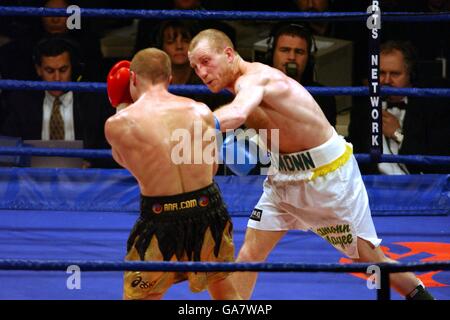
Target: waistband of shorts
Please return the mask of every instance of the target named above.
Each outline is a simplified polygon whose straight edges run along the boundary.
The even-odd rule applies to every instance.
[[[287,154],[280,154],[276,163],[278,163],[278,171],[282,173],[291,174],[308,172],[312,173],[311,179],[324,175],[337,169],[348,161],[352,153],[352,146],[346,142],[343,137],[339,136],[333,128],[333,133],[331,138],[323,144],[308,150],[300,152]]]
[[[158,196],[152,197],[141,195],[140,207],[141,209],[141,214],[148,214],[148,213],[157,215],[165,213],[179,213],[201,209],[207,209],[216,204],[221,198],[219,189],[216,183],[214,181],[212,184],[200,189],[176,195],[166,196]]]

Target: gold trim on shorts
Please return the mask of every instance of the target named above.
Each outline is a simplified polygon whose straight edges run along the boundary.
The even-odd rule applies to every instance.
[[[310,180],[314,180],[318,177],[323,176],[327,174],[336,170],[341,167],[346,163],[347,163],[351,156],[353,152],[351,145],[347,144],[346,145],[346,149],[344,153],[339,157],[330,163],[320,167],[313,170],[313,174]]]

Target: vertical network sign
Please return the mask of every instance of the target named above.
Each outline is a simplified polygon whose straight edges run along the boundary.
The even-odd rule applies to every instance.
[[[380,43],[381,13],[379,1],[373,0],[371,5],[367,9],[367,13],[370,14],[367,19],[366,25],[369,31],[369,50],[368,54],[369,60],[369,96],[370,110],[371,128],[370,126],[371,143],[370,152],[372,160],[379,160],[382,153],[382,120],[380,94],[379,71],[380,51],[379,47]]]

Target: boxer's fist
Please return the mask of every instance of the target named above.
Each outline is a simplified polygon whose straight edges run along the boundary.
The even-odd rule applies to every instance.
[[[107,91],[110,102],[112,106],[117,108],[124,107],[132,103],[133,103],[130,93],[129,85],[130,81],[130,61],[122,60],[114,65],[110,71],[107,77]]]
[[[239,176],[243,176],[248,175],[253,168],[255,168],[258,162],[258,149],[259,147],[256,141],[258,138],[256,134],[253,138],[246,135],[245,130],[238,135],[230,134],[228,133],[221,147],[221,152],[219,152],[219,161],[223,162],[233,173]]]

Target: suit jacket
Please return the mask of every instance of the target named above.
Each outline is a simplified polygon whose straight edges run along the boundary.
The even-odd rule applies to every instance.
[[[404,136],[403,142],[399,150],[399,154],[404,155],[413,155],[417,154],[426,155],[439,155],[446,156],[450,155],[450,100],[444,99],[409,97],[402,128]],[[370,112],[367,97],[364,97],[366,101],[360,100],[360,104],[352,108],[350,116],[349,133],[348,139],[354,146],[355,153],[368,153],[370,148]],[[450,173],[450,166],[420,165],[406,165],[410,173]],[[362,173],[369,174],[379,173],[376,164],[365,164],[360,166]]]
[[[107,98],[105,94],[82,92],[73,92],[73,113],[75,137],[76,140],[82,140],[84,144],[84,148],[91,149],[100,149],[111,148],[104,137],[104,125],[106,120],[114,111],[109,105]],[[41,140],[43,113],[43,104],[45,93],[41,91],[16,91],[11,93],[7,96],[6,103],[8,114],[3,124],[3,134],[8,136],[19,137],[25,140]]]

